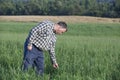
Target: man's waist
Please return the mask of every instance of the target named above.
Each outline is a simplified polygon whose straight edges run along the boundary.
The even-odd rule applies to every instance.
[[[35,48],[41,51],[44,51],[42,49],[38,47],[34,44],[32,44]]]

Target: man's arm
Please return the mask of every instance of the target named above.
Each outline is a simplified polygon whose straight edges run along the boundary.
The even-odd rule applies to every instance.
[[[32,46],[32,44],[39,32],[40,33],[46,31],[47,28],[45,26],[47,25],[43,22],[42,22],[39,24],[30,31],[28,39],[28,46]]]
[[[55,55],[55,45],[49,50],[50,58],[54,68],[58,68],[58,66]]]
[[[36,38],[37,33],[38,29],[35,27],[30,31],[28,39],[28,47],[31,47],[34,39]]]

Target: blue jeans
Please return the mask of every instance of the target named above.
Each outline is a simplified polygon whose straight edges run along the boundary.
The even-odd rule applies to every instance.
[[[36,73],[39,75],[43,75],[44,71],[44,58],[43,51],[39,49],[34,45],[32,45],[32,50],[28,50],[27,47],[27,39],[24,45],[24,55],[22,69],[23,71],[27,71],[30,66],[35,66],[36,68]]]

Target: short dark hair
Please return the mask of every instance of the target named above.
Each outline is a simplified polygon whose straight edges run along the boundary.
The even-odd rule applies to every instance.
[[[67,24],[65,22],[61,21],[60,20],[57,24],[61,26],[61,27],[66,29],[67,32]]]

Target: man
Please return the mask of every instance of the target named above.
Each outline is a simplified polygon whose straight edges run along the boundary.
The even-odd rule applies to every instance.
[[[58,66],[55,55],[55,46],[56,38],[55,34],[61,34],[67,31],[67,25],[66,23],[61,21],[57,23],[54,23],[50,21],[42,21],[44,22],[40,22],[36,27],[32,28],[26,40],[24,47],[24,51],[23,66],[23,71],[27,71],[29,66],[33,66],[33,64],[36,68],[36,73],[40,75],[43,75],[44,71],[44,59],[43,50],[45,50],[49,51],[50,57],[54,68],[58,68]]]

